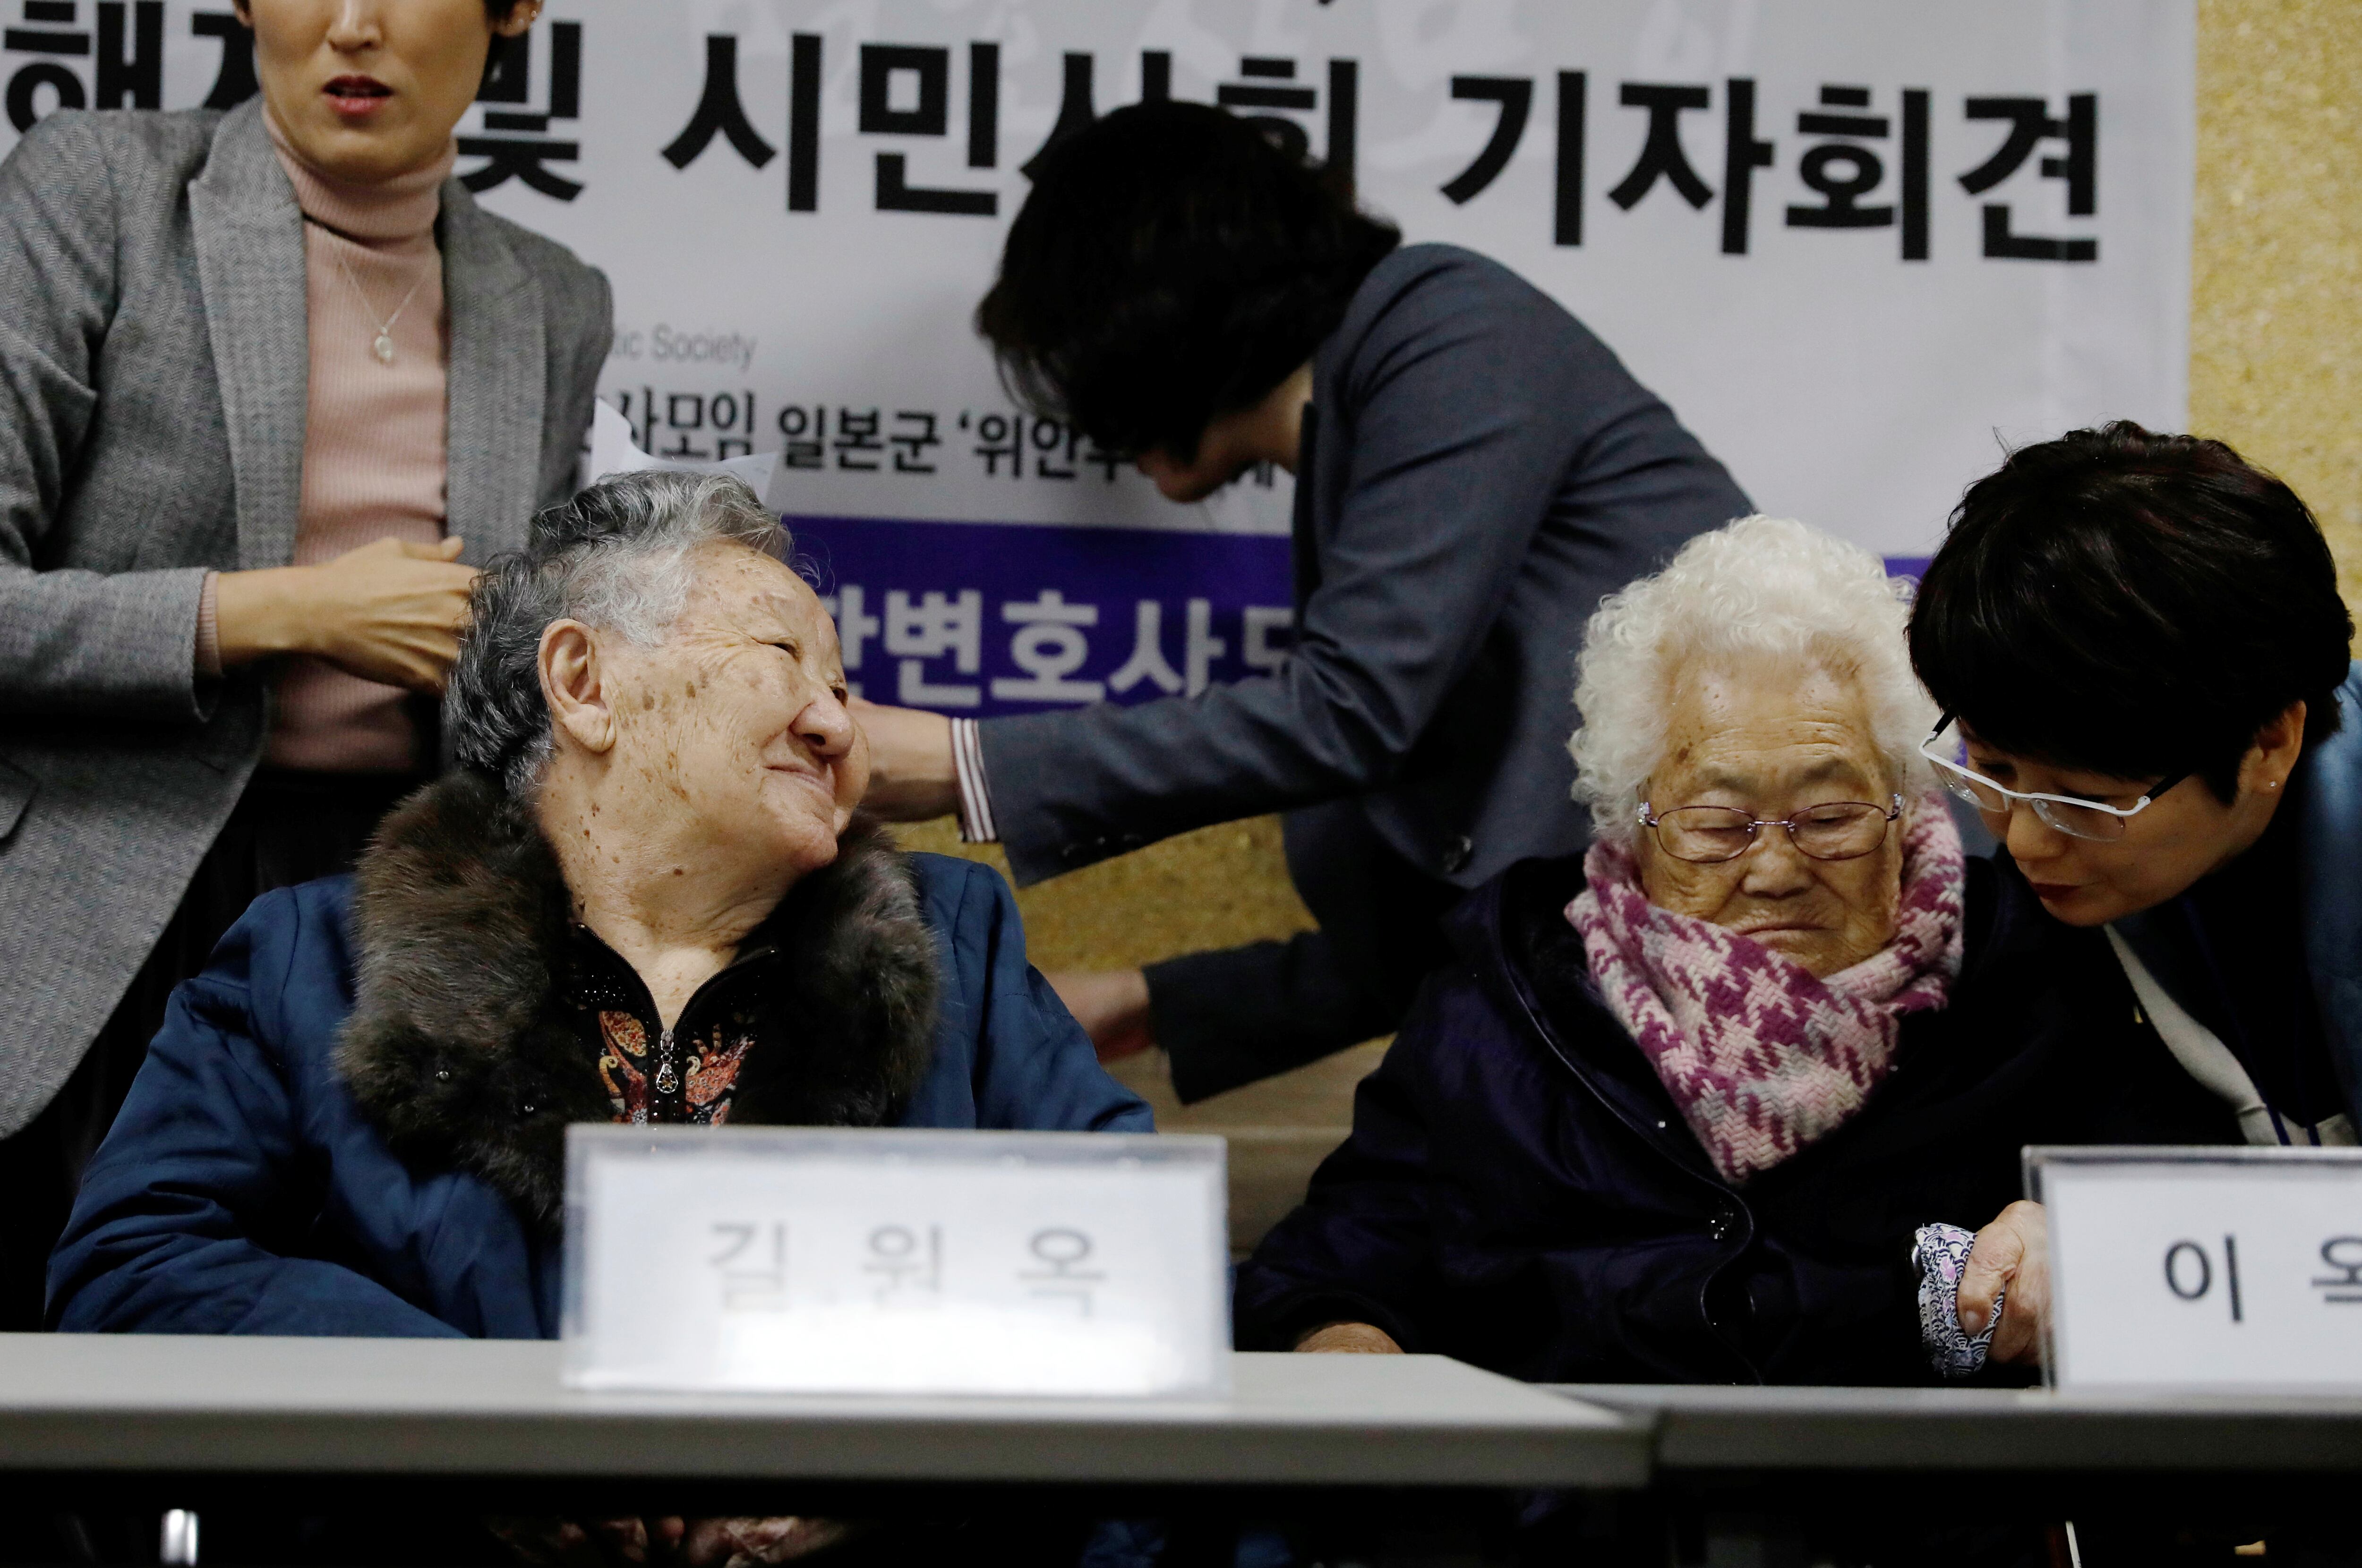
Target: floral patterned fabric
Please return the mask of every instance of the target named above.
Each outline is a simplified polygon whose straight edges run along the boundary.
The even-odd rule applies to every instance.
[[[659,1034],[653,1063],[646,1024],[629,1010],[603,1010],[595,1014],[601,1049],[598,1065],[616,1121],[635,1124],[661,1121],[718,1126],[726,1122],[740,1068],[754,1043],[750,1032],[732,1036],[717,1026],[701,1042],[683,1043],[675,1036]]]
[[[745,955],[693,995],[673,1031],[663,1031],[651,998],[635,973],[588,929],[577,931],[573,997],[616,1123],[721,1125],[726,1123],[742,1067],[756,1042],[751,1012],[731,1005],[733,994],[743,996],[768,951]]]

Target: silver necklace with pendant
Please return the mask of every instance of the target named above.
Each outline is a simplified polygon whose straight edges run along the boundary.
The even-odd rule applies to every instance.
[[[372,344],[372,353],[381,363],[390,367],[395,362],[395,346],[392,337],[393,326],[422,287],[426,276],[426,270],[423,268],[408,292],[391,315],[381,319]],[[374,306],[340,249],[331,249],[341,270],[369,315],[375,319]]]

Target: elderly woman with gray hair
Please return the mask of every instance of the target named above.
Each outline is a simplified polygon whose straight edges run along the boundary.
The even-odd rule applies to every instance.
[[[1461,962],[1432,976],[1378,1071],[1360,1087],[1352,1134],[1240,1274],[1236,1308],[1244,1348],[1440,1352],[1516,1376],[1548,1382],[1915,1383],[1969,1370],[1982,1357],[1948,1320],[1924,1323],[1915,1241],[1937,1252],[1935,1291],[1972,1232],[2019,1196],[2018,1150],[2028,1142],[2173,1141],[2181,1107],[2132,1101],[2128,1064],[2155,1046],[2117,996],[2079,988],[2078,934],[2047,920],[2023,887],[1970,863],[1915,749],[1935,717],[1906,658],[1906,601],[1874,556],[1795,523],[1754,516],[1690,542],[1661,572],[1606,601],[1587,629],[1572,746],[1597,834],[1585,856],[1522,863],[1469,898],[1453,922]]]
[[[464,767],[411,797],[387,822],[356,874],[270,893],[256,902],[174,1003],[85,1182],[50,1275],[49,1317],[64,1331],[534,1338],[557,1334],[564,1129],[568,1122],[756,1123],[1149,1131],[1147,1107],[1103,1074],[1085,1036],[1027,961],[1013,900],[998,875],[965,861],[903,853],[855,813],[868,776],[831,623],[811,589],[780,561],[788,541],[751,491],[732,480],[648,472],[607,480],[537,518],[531,546],[486,568],[446,703]]]

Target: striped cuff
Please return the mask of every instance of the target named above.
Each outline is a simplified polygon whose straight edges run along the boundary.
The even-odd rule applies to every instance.
[[[217,572],[208,571],[203,583],[195,632],[193,657],[195,674],[201,678],[217,678],[222,674],[217,620]]]
[[[957,797],[957,814],[962,842],[974,843],[996,842],[999,836],[993,817],[981,750],[978,723],[973,719],[955,717],[949,720]]]

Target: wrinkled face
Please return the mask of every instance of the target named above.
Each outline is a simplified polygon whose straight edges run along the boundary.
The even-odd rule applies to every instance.
[[[425,166],[442,155],[456,125],[479,91],[493,27],[480,0],[239,0],[238,14],[254,30],[256,69],[266,101],[296,149],[311,163],[342,179],[378,182]],[[504,36],[521,36],[538,8],[529,0],[497,28]]]
[[[2269,822],[2286,769],[2258,768],[2258,758],[2251,752],[2235,801],[2225,806],[2201,778],[2185,778],[2126,821],[2123,838],[2098,842],[2059,833],[2021,803],[2005,814],[1981,813],[1988,828],[2003,843],[2049,913],[2070,926],[2094,927],[2167,901],[2250,847]],[[2158,779],[2130,779],[2054,766],[1992,748],[1962,725],[1967,767],[2004,788],[2027,792],[2068,795],[2122,809],[2132,807]],[[2270,774],[2271,790],[2262,788],[2264,771]]]
[[[868,745],[844,707],[847,691],[833,624],[809,586],[779,561],[744,547],[712,543],[692,553],[695,584],[670,635],[654,648],[601,638],[602,674],[616,719],[612,759],[620,808],[676,836],[684,818],[704,837],[803,872],[827,865],[868,782]]]
[[[1845,801],[1886,805],[1894,787],[1875,745],[1869,710],[1857,679],[1819,668],[1754,668],[1726,671],[1689,666],[1677,673],[1668,713],[1664,759],[1649,780],[1648,801],[1658,814],[1690,804],[1736,807],[1760,820],[1781,819],[1815,805]],[[1748,851],[1733,860],[1709,866],[1684,862],[1664,854],[1652,832],[1642,828],[1635,849],[1645,892],[1653,904],[1741,933],[1825,977],[1872,955],[1893,938],[1903,855],[1898,823],[1869,855],[1836,862],[1801,856],[1782,828],[1761,828]]]

